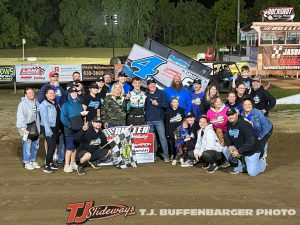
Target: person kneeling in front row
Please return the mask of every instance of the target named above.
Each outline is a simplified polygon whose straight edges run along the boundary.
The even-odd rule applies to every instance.
[[[225,156],[232,165],[233,162],[234,166],[233,171],[230,171],[231,174],[236,174],[247,171],[248,175],[252,176],[256,176],[260,173],[265,171],[267,165],[265,159],[260,157],[263,149],[258,140],[250,123],[243,118],[237,114],[237,112],[234,108],[227,111],[228,121],[228,130],[227,134],[225,138],[227,144],[227,148],[222,149]]]
[[[95,169],[101,168],[97,164],[97,160],[101,160],[112,154],[112,152],[109,145],[105,145],[108,143],[106,138],[104,134],[101,129],[101,118],[97,115],[92,121],[92,125],[89,127],[87,123],[85,124],[79,132],[74,135],[74,140],[80,143],[76,157],[76,159],[78,166],[78,170],[77,168],[78,175],[85,175],[84,167],[87,163]]]

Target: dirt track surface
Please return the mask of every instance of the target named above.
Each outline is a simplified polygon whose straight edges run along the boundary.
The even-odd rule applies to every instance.
[[[299,174],[300,152],[299,125],[300,111],[295,111],[272,113],[271,118],[274,123],[274,132],[269,145],[268,168],[264,173],[256,177],[250,177],[245,174],[232,175],[228,173],[228,169],[218,170],[213,174],[209,174],[199,167],[188,168],[174,167],[159,160],[153,164],[143,164],[135,169],[119,170],[112,167],[107,167],[96,171],[91,168],[86,168],[86,175],[79,177],[76,173],[66,174],[61,170],[52,174],[44,174],[41,170],[27,171],[22,166],[22,158],[21,143],[15,127],[15,121],[16,107],[20,98],[10,94],[4,94],[0,92],[0,151],[0,225],[17,224],[55,225],[66,224],[69,214],[66,210],[67,203],[94,201],[96,205],[121,203],[130,206],[135,205],[137,215],[127,217],[121,216],[104,220],[89,221],[85,224],[175,224],[227,224],[252,224],[281,224],[299,224],[300,214],[300,189]],[[141,216],[139,209],[153,209],[157,210],[165,208],[174,209],[237,209],[296,209],[297,216]],[[41,145],[38,155],[38,162],[43,165],[44,151]]]

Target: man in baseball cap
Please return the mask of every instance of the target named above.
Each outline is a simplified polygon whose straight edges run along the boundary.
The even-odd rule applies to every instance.
[[[205,94],[201,89],[202,86],[201,85],[202,82],[201,79],[195,79],[193,82],[193,89],[195,89],[191,92],[192,104],[192,112],[194,113],[196,121],[199,121],[199,119],[201,115],[202,110],[202,106],[201,104]]]
[[[90,126],[86,123],[79,132],[74,135],[74,140],[80,143],[76,156],[76,160],[78,165],[78,170],[77,168],[78,175],[85,175],[84,167],[88,164],[94,169],[98,169],[101,167],[97,163],[98,160],[104,159],[111,154],[110,146],[108,144],[106,137],[101,129],[101,116],[95,116],[92,120],[92,125]]]

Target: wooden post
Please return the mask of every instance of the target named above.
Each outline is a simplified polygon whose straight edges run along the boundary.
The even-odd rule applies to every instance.
[[[14,82],[14,92],[16,95],[17,91],[17,85],[15,81]]]

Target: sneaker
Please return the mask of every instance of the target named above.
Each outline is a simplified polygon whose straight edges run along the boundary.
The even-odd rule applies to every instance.
[[[181,165],[184,164],[184,159],[182,158],[180,158],[179,161],[181,164]]]
[[[210,165],[209,163],[204,163],[202,167],[203,169],[207,169]]]
[[[170,159],[168,158],[164,158],[164,162],[167,163],[171,162],[170,161]]]
[[[43,172],[48,173],[53,173],[54,172],[51,168],[50,166],[45,166],[43,170]]]
[[[72,162],[71,161],[70,166],[72,169],[73,170],[77,170],[78,166],[76,163],[77,162]]]
[[[193,167],[194,165],[192,161],[190,160],[188,160],[182,164],[181,163],[181,167]]]
[[[58,170],[59,168],[60,167],[54,164],[55,163],[50,163],[50,168],[53,170]]]
[[[233,169],[229,171],[230,174],[235,175],[241,173],[237,171],[236,171]]]
[[[210,165],[207,169],[207,172],[210,173],[214,173],[218,168],[219,167],[215,164],[212,164],[214,165]]]
[[[64,172],[69,173],[73,172],[72,166],[70,165],[65,165],[64,168]]]
[[[78,165],[77,171],[78,175],[84,175],[85,174],[84,167],[82,165]]]
[[[25,169],[30,170],[34,170],[35,169],[33,165],[29,163],[26,163],[25,165]]]
[[[267,161],[266,157],[262,157],[261,159],[265,162],[266,166],[268,166],[266,159]]]
[[[225,161],[220,165],[218,166],[221,168],[226,168],[230,166],[230,164],[227,160]]]
[[[174,159],[174,155],[172,155],[171,154],[170,161],[173,161]]]
[[[101,167],[97,165],[97,162],[95,161],[88,161],[88,163],[92,168],[96,169],[100,169]]]
[[[31,165],[36,169],[42,168],[41,167],[38,163],[34,161],[35,162],[30,162]]]
[[[172,161],[172,165],[175,166],[177,164],[177,160],[175,159]]]

